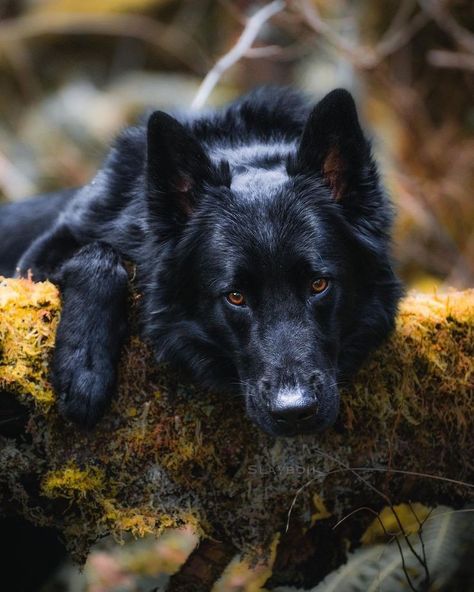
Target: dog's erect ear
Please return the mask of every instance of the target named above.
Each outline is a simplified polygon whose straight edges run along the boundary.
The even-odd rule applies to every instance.
[[[363,171],[370,159],[370,148],[360,126],[354,101],[350,93],[343,89],[336,89],[324,97],[316,106],[311,113],[304,129],[298,150],[295,164],[296,172],[301,172],[321,175],[330,188],[336,201],[342,201],[346,195],[360,179]]]
[[[157,213],[174,214],[175,218],[187,218],[193,210],[195,204],[196,192],[203,183],[212,181],[212,163],[197,138],[172,116],[160,111],[156,111],[149,117],[147,136],[147,186],[151,209]]]

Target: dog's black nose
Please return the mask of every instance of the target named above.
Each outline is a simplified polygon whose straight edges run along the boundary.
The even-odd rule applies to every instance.
[[[301,392],[299,389],[294,392],[286,392],[278,395],[272,403],[270,410],[273,417],[276,422],[282,424],[294,424],[308,422],[315,418],[318,411],[319,405],[317,400],[314,395]]]

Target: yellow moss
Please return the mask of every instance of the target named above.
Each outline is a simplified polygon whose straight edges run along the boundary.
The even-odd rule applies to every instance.
[[[71,462],[64,468],[47,473],[42,483],[42,491],[45,496],[52,498],[63,497],[68,498],[72,498],[78,495],[84,496],[90,493],[98,493],[104,488],[104,473],[96,467],[92,466],[81,469]]]
[[[0,276],[0,388],[17,391],[24,399],[29,397],[44,408],[48,408],[54,402],[54,395],[47,378],[49,356],[54,344],[56,327],[59,319],[60,298],[57,288],[49,282],[35,283],[27,279],[7,279]]]
[[[333,515],[328,510],[326,506],[322,497],[318,494],[313,494],[313,503],[315,510],[311,516],[311,526],[314,526],[315,523],[320,520],[324,520],[331,517]]]
[[[200,511],[197,507],[188,511],[182,512],[180,517],[182,521],[196,536],[201,537],[205,536],[205,531],[209,526],[201,516],[200,518]]]
[[[106,525],[108,531],[115,535],[117,540],[122,541],[125,533],[131,533],[134,538],[141,538],[149,534],[160,535],[166,530],[178,528],[184,526],[191,529],[197,535],[202,534],[202,526],[196,518],[196,515],[185,511],[181,512],[179,508],[176,508],[176,512],[173,516],[163,513],[158,518],[157,514],[146,507],[135,507],[131,508],[123,507],[115,499],[100,497],[99,502],[101,506],[101,516],[100,520]]]
[[[104,513],[103,520],[109,523],[112,531],[121,537],[124,532],[129,532],[135,537],[142,537],[148,534],[156,533],[156,524],[157,520],[156,516],[139,513],[134,507],[133,511],[129,508],[120,508],[114,500],[105,499],[102,502]]]
[[[396,419],[397,424],[407,423],[414,427],[433,421],[442,414],[444,424],[448,424],[464,440],[469,437],[467,426],[474,411],[472,388],[474,373],[474,289],[463,292],[450,292],[431,296],[411,293],[401,304],[396,331],[388,346],[375,354],[370,362],[359,374],[359,378],[351,389],[351,396],[343,400],[346,426],[350,428],[365,416],[367,422],[362,439],[370,440],[372,432],[369,426],[387,422],[391,423]]]

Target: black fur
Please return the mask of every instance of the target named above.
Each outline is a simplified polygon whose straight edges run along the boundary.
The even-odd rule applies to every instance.
[[[1,211],[0,235],[19,238],[0,243],[0,271],[10,273],[20,247],[24,252],[18,264],[21,274],[31,269],[36,279],[50,277],[61,286],[64,303],[53,368],[54,382],[64,415],[82,424],[92,425],[99,419],[115,387],[119,351],[126,332],[126,275],[121,261],[130,260],[137,265],[136,281],[142,294],[141,331],[153,346],[157,357],[189,371],[194,378],[208,387],[243,393],[248,415],[263,429],[273,434],[284,435],[323,429],[333,422],[338,412],[338,385],[356,370],[371,350],[379,345],[392,328],[401,290],[390,263],[391,206],[381,185],[369,145],[359,125],[354,102],[347,91],[337,89],[324,98],[313,110],[301,94],[285,89],[269,88],[255,91],[222,110],[194,116],[153,113],[147,125],[126,129],[112,148],[101,170],[89,185],[43,204],[44,215],[34,208],[30,219],[36,238],[18,236],[19,228],[28,228],[28,205],[8,206]],[[312,293],[312,282],[319,277],[328,281],[328,288],[321,294]],[[242,292],[246,303],[237,307],[225,297],[231,292]]]

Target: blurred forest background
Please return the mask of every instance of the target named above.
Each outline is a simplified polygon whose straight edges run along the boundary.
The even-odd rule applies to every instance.
[[[447,286],[462,288],[474,286],[474,2],[467,0],[288,0],[275,15],[260,27],[255,42],[223,73],[209,98],[208,105],[218,105],[261,83],[294,84],[316,99],[336,86],[344,86],[353,92],[374,142],[374,147],[397,210],[395,253],[401,275],[409,286],[424,290]],[[202,81],[219,59],[235,47],[251,16],[268,3],[243,0],[0,0],[0,200],[19,200],[37,193],[85,183],[91,178],[116,132],[149,108],[190,107]],[[130,553],[116,550],[104,555],[101,550],[89,560],[87,591],[148,589],[130,575]],[[152,574],[169,571],[168,553],[176,564],[192,538],[189,533],[156,549],[152,542]],[[107,573],[112,584],[103,583],[101,573]],[[85,576],[79,576],[78,590],[83,590]],[[242,574],[240,586],[225,589],[243,591]]]
[[[283,9],[260,28],[257,40],[223,75],[208,102],[217,105],[260,83],[296,84],[316,99],[338,85],[353,91],[374,139],[375,147],[398,212],[395,254],[405,281],[419,289],[431,289],[433,285],[473,286],[474,280],[474,33],[474,2],[470,0],[289,0]],[[189,107],[201,81],[219,58],[234,47],[249,16],[266,3],[245,0],[0,0],[0,199],[17,200],[42,191],[83,184],[91,178],[115,133],[149,107]]]

